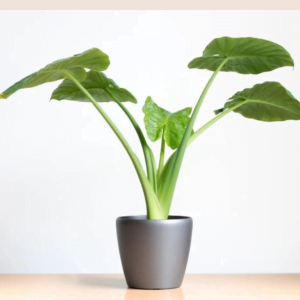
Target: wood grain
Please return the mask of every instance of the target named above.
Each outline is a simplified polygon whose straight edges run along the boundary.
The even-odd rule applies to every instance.
[[[149,291],[129,289],[127,287],[123,275],[82,275],[0,275],[0,300],[97,300],[188,300],[238,300],[249,299],[253,300],[257,299],[266,300],[300,300],[300,275],[191,275],[186,275],[182,287],[178,289]]]

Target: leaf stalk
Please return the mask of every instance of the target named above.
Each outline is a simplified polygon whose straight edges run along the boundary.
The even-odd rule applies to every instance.
[[[176,152],[174,154],[175,156],[168,168],[168,172],[163,177],[164,182],[159,186],[158,191],[158,197],[162,207],[164,214],[169,214],[170,207],[179,173],[183,159],[193,128],[195,122],[199,111],[201,107],[207,93],[216,76],[228,60],[226,57],[222,62],[213,74],[209,80],[200,96],[192,114],[192,115],[180,145]]]
[[[127,152],[134,166],[139,178],[140,182],[142,186],[146,202],[147,211],[147,215],[148,219],[164,219],[164,215],[162,213],[161,208],[155,193],[148,179],[138,158],[131,148],[129,144],[117,127],[97,102],[91,95],[69,72],[65,71],[65,73],[78,87],[86,96],[106,121],[111,128],[117,136]]]
[[[131,122],[139,138],[143,151],[146,165],[147,173],[148,178],[151,185],[156,192],[157,187],[156,176],[153,165],[155,166],[155,163],[153,155],[151,155],[152,150],[150,148],[147,143],[144,135],[140,127],[137,122],[128,110],[109,90],[105,89],[105,90],[111,97],[119,106],[127,116]]]
[[[201,127],[189,138],[188,145],[189,145],[199,136],[206,130],[215,123],[222,118],[232,111],[245,104],[248,101],[244,101],[228,109],[227,109],[209,121]]]
[[[161,148],[160,153],[159,164],[157,174],[157,181],[158,181],[160,176],[163,169],[164,163],[165,149],[165,145],[164,132],[163,130],[161,141]]]

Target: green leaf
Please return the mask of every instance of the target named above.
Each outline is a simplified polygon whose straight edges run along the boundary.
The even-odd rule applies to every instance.
[[[7,98],[14,93],[20,89],[34,87],[48,82],[52,82],[61,79],[68,78],[66,72],[68,72],[79,81],[83,81],[86,77],[86,73],[85,68],[98,71],[102,71],[107,69],[109,65],[109,59],[107,55],[97,48],[93,48],[80,54],[75,55],[71,57],[59,60],[49,64],[42,69],[24,78],[16,83],[0,94],[0,98]]]
[[[171,113],[161,108],[156,104],[152,101],[151,97],[148,97],[143,107],[143,111],[145,115],[144,121],[148,137],[153,142],[157,140],[162,136],[162,131],[164,134],[164,138],[167,145],[173,149],[178,148],[183,137],[186,128],[190,120],[189,116],[193,108],[186,108],[175,113]]]
[[[123,88],[119,88],[113,80],[106,77],[104,73],[90,70],[87,74],[87,76],[85,80],[80,83],[92,96],[97,102],[104,102],[115,101],[111,96],[112,95],[121,102],[130,102],[137,103],[136,99],[130,92]],[[62,100],[69,100],[85,102],[90,102],[86,96],[77,86],[74,82],[66,78],[54,91],[52,94],[51,99]]]
[[[296,120],[300,120],[300,102],[294,98],[292,94],[279,83],[275,82],[267,82],[255,85],[254,87],[246,89],[241,92],[238,92],[229,99],[225,104],[223,109],[214,112],[217,114],[236,105],[240,104],[242,105],[232,111],[239,113],[245,117],[262,121],[271,122],[275,121]]]
[[[235,72],[243,74],[258,74],[264,72],[271,71],[278,68],[286,66],[294,66],[294,62],[289,53],[281,46],[273,42],[262,39],[247,37],[249,38],[241,38],[221,37],[213,40],[204,50],[202,57],[196,58],[189,63],[188,67],[191,68],[205,69],[215,71],[222,62],[227,58],[227,61],[222,68],[221,71],[231,72]]]

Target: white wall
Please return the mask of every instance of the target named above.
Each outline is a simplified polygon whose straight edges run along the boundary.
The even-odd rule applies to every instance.
[[[7,100],[0,100],[0,273],[100,273],[121,272],[115,232],[115,219],[121,215],[145,214],[145,207],[142,192],[131,163],[116,137],[90,104],[48,101],[56,82],[33,89],[22,90]],[[1,67],[0,90],[53,61],[97,46],[110,55],[111,65],[106,73],[120,85],[130,90],[139,101],[138,105],[126,104],[143,127],[142,105],[148,95],[165,108],[173,111],[194,105],[211,72],[203,70],[189,70],[186,63],[200,55],[205,47],[213,38],[227,35],[235,37],[250,36],[268,39],[284,46],[292,55],[296,63],[295,69],[285,68],[254,76],[229,73],[220,74],[210,90],[195,128],[213,117],[213,110],[221,107],[226,99],[239,90],[266,81],[279,81],[300,99],[300,12],[276,11],[197,11],[189,12],[89,11],[17,12],[0,11]],[[213,273],[263,273],[300,272],[300,158],[300,122],[265,123],[247,119],[233,113],[210,129],[189,148],[182,169],[172,208],[172,214],[191,215],[194,220],[194,230],[188,272]],[[128,121],[113,103],[102,105],[116,122],[140,155],[139,143]],[[155,154],[159,149],[159,144],[154,144]]]

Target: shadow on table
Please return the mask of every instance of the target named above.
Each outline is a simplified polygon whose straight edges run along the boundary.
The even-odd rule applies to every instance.
[[[128,287],[124,278],[117,278],[113,276],[106,275],[106,277],[95,275],[85,275],[84,277],[80,278],[80,284],[85,285],[99,287],[104,287],[118,289],[125,289]]]
[[[126,290],[124,296],[124,300],[137,299],[147,299],[163,300],[167,299],[178,300],[184,300],[184,296],[183,292],[181,288],[162,290],[145,290],[128,288],[126,282],[124,278],[117,277],[113,275],[105,275],[105,277],[98,275],[85,275],[82,277],[80,277],[79,282],[82,285],[100,287],[115,289],[121,289]]]
[[[162,290],[143,290],[127,288],[124,300],[138,299],[143,300],[164,300],[168,299],[177,300],[185,300],[183,292],[181,288]]]

